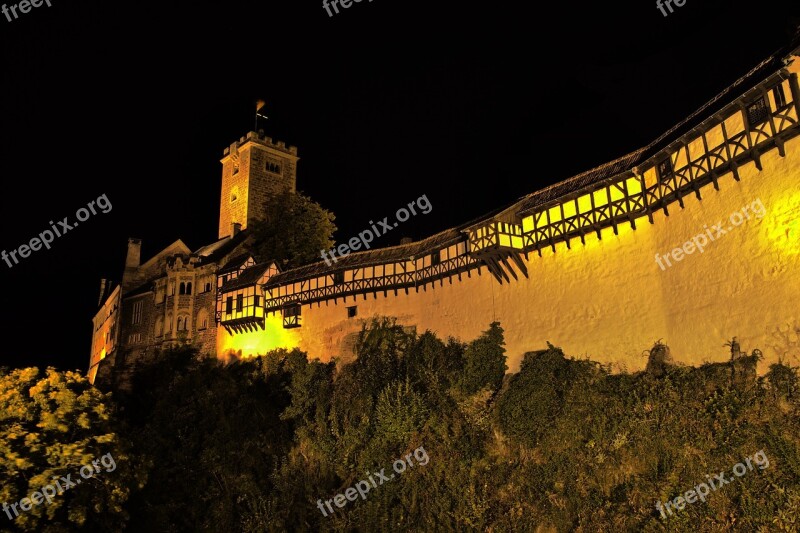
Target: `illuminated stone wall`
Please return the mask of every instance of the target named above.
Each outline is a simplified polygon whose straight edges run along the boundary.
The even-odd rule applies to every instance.
[[[738,182],[730,171],[718,175],[719,192],[710,184],[701,189],[702,201],[693,194],[683,196],[684,209],[676,202],[669,205],[669,217],[661,210],[654,211],[652,226],[645,217],[637,220],[635,231],[628,222],[620,225],[616,236],[612,228],[602,229],[602,239],[588,231],[585,244],[572,238],[570,250],[564,242],[542,249],[542,258],[531,252],[525,262],[529,276],[500,285],[484,268],[468,277],[446,279],[409,294],[379,293],[302,306],[302,328],[283,330],[280,314],[269,317],[267,331],[231,337],[223,331],[218,334],[218,353],[241,350],[243,355],[262,353],[272,348],[297,346],[323,361],[338,355],[349,357],[353,338],[364,320],[377,315],[396,316],[402,324],[415,326],[420,333],[428,328],[442,337],[453,336],[466,340],[474,339],[496,319],[505,328],[509,369],[516,371],[525,352],[545,348],[547,340],[564,349],[567,354],[613,364],[615,369],[640,370],[646,365],[644,351],[660,338],[669,345],[676,362],[695,365],[730,358],[724,343],[736,335],[744,350],[762,349],[766,360],[759,367],[762,372],[779,359],[800,366],[800,187],[800,136],[785,141],[783,158],[776,147],[760,154],[761,172],[752,160],[738,167]],[[695,251],[663,268],[656,262],[656,253],[663,257],[721,222],[723,234],[713,231],[703,252]],[[729,138],[742,128],[741,112],[725,121]],[[709,147],[722,143],[719,125],[705,133]],[[644,173],[645,182],[652,183],[656,172],[651,168]],[[730,216],[747,207],[749,219]],[[357,305],[357,316],[349,319],[346,308]],[[698,141],[688,137],[689,151],[698,149]],[[680,154],[672,156],[676,169],[680,164]]]

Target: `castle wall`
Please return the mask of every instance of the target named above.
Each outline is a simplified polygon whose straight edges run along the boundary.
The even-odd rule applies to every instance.
[[[416,326],[418,333],[428,329],[442,336],[473,340],[496,319],[504,327],[509,368],[516,372],[525,352],[545,348],[547,340],[564,349],[567,354],[613,364],[615,369],[642,370],[647,360],[642,353],[660,338],[669,345],[676,362],[695,365],[730,357],[723,344],[736,335],[745,350],[761,349],[765,357],[761,371],[781,358],[794,365],[800,364],[800,211],[800,136],[786,141],[784,158],[775,147],[760,155],[761,172],[753,161],[738,167],[739,182],[731,172],[718,175],[719,192],[710,185],[701,188],[702,201],[692,194],[683,197],[684,209],[676,203],[669,204],[669,217],[661,210],[653,213],[653,224],[639,217],[635,231],[628,222],[619,226],[617,236],[611,227],[601,230],[602,239],[588,232],[585,245],[578,239],[543,249],[541,258],[532,251],[525,260],[529,276],[500,285],[485,269],[438,282],[407,294],[379,293],[302,306],[302,328],[283,330],[280,313],[269,316],[265,332],[230,336],[223,330],[218,333],[217,354],[241,349],[243,355],[262,353],[272,348],[299,346],[313,358],[350,357],[353,339],[364,320],[376,315],[396,316],[402,324]],[[656,253],[662,258],[702,233],[708,241],[702,253],[696,250],[676,261],[656,263]],[[740,117],[725,121],[729,136],[742,128]],[[720,126],[706,133],[709,146],[719,145]],[[347,318],[347,307],[357,305],[357,317]],[[720,222],[724,233],[706,232]],[[676,168],[680,154],[672,154]]]

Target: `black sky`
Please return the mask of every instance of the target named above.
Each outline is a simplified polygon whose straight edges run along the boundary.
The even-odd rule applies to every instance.
[[[51,0],[53,6],[37,8],[10,23],[1,15],[0,173],[2,177],[0,250],[12,250],[104,193],[114,206],[109,214],[97,215],[12,268],[0,262],[0,297],[4,335],[0,364],[15,366],[45,365],[86,370],[100,277],[120,279],[128,236],[143,238],[145,258],[179,237],[193,249],[216,239],[222,149],[252,128],[255,99],[265,98],[270,119],[264,126],[268,134],[299,147],[298,188],[336,213],[340,242],[425,193],[434,207],[430,214],[414,218],[378,243],[391,246],[404,236],[420,238],[481,215],[532,191],[645,145],[786,42],[798,23],[796,1],[741,2],[690,0],[665,19],[653,1],[621,2],[478,3],[364,0],[330,18],[318,1],[234,1],[205,6],[186,0],[142,3],[89,0]]]

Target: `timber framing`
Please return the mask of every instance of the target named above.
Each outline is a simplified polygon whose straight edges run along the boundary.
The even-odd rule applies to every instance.
[[[761,172],[761,156],[775,149],[785,157],[785,143],[800,134],[800,90],[796,74],[789,73],[781,56],[772,56],[680,124],[646,147],[598,168],[527,196],[493,217],[452,229],[410,246],[360,252],[344,259],[340,265],[326,267],[321,263],[279,274],[264,283],[266,313],[276,313],[289,306],[356,301],[361,297],[425,291],[475,272],[480,276],[484,268],[500,283],[529,277],[524,257],[549,247],[555,252],[558,242],[571,248],[571,239],[579,238],[585,244],[586,235],[594,234],[602,239],[602,230],[611,227],[616,235],[623,224],[635,230],[641,218],[654,224],[654,213],[660,210],[667,216],[674,203],[684,209],[686,196],[694,195],[699,201],[708,185],[719,191],[721,176],[730,174],[736,182],[741,179],[739,169],[752,161]],[[766,115],[754,123],[748,118],[750,105],[760,112],[766,107]],[[422,260],[432,254],[442,254],[440,261]],[[750,86],[737,96],[731,92]]]

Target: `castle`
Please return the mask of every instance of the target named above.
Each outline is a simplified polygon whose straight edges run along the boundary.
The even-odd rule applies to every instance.
[[[94,383],[169,344],[191,343],[216,356],[257,356],[277,347],[297,347],[318,358],[352,357],[354,339],[366,320],[379,315],[395,316],[405,326],[470,341],[496,320],[504,327],[509,370],[516,371],[524,354],[552,342],[572,356],[584,356],[628,370],[644,369],[643,350],[660,338],[669,344],[675,361],[693,365],[725,358],[724,342],[736,335],[743,347],[761,349],[767,364],[780,360],[800,365],[800,188],[800,135],[799,40],[768,58],[651,144],[613,161],[526,196],[491,215],[412,243],[352,253],[331,265],[319,262],[283,272],[272,263],[258,263],[246,253],[247,228],[260,214],[265,199],[279,191],[296,189],[297,150],[252,131],[224,151],[218,241],[193,251],[179,240],[142,264],[139,240],[131,239],[121,284],[102,283],[88,375]],[[761,216],[747,216],[743,207],[763,206]],[[700,234],[708,241],[699,249]]]

